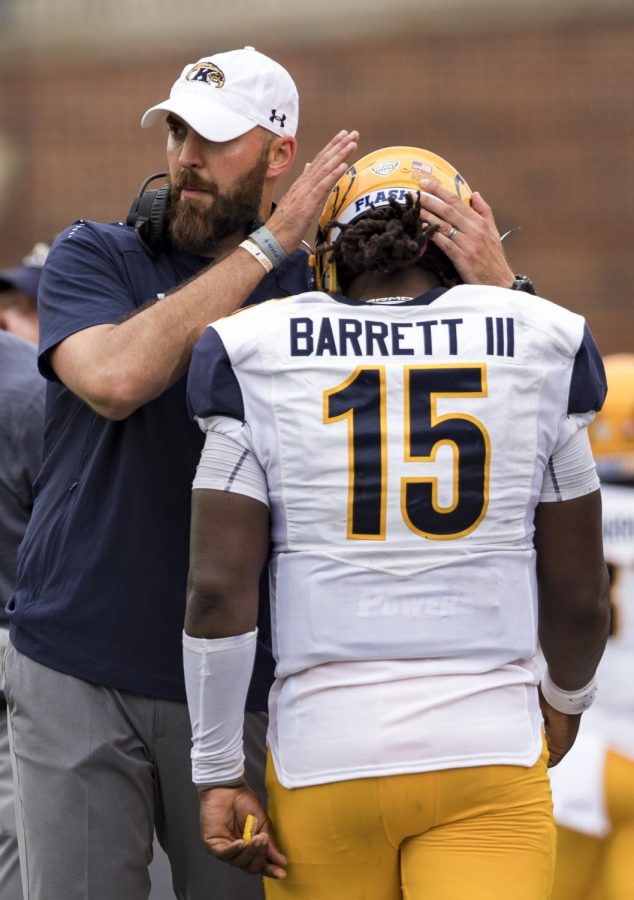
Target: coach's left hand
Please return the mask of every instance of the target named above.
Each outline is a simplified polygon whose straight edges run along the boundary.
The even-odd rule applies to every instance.
[[[473,193],[472,206],[467,205],[458,195],[444,188],[434,179],[424,179],[420,184],[421,219],[440,228],[430,239],[451,259],[464,284],[483,284],[510,288],[514,281],[515,277],[506,260],[492,210],[477,191]]]
[[[277,846],[273,835],[271,822],[256,795],[246,786],[235,788],[199,788],[201,831],[202,840],[209,852],[218,859],[252,874],[260,873],[269,877],[278,879],[286,877],[287,860]],[[254,815],[256,822],[252,839],[247,842],[242,837],[246,819],[248,814]]]

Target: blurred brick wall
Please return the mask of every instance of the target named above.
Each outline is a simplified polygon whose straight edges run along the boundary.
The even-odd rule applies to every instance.
[[[357,42],[351,39],[321,47],[256,42],[257,47],[285,64],[296,79],[302,100],[300,123],[300,161],[307,159],[340,127],[361,129],[360,154],[392,143],[424,146],[448,158],[493,206],[500,230],[521,226],[505,244],[513,268],[532,275],[542,294],[587,316],[603,352],[634,349],[634,312],[630,262],[634,222],[634,17],[618,21],[547,24],[440,34]],[[76,218],[122,219],[143,177],[164,167],[162,129],[140,130],[138,121],[143,110],[164,97],[184,64],[212,50],[229,49],[205,44],[128,63],[68,58],[24,58],[19,68],[3,72],[0,82],[0,141],[14,151],[15,165],[0,217],[0,266],[14,263],[35,240],[45,239]]]

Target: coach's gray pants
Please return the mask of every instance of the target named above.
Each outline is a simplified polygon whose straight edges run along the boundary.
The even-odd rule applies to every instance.
[[[4,696],[0,692],[0,900],[22,900],[22,893],[16,832],[13,785],[7,728],[7,714],[4,705]]]
[[[4,687],[0,676],[0,900],[22,900],[22,896],[14,804],[13,782],[8,733],[8,726]],[[0,665],[8,640],[8,630],[0,625]]]
[[[5,656],[5,675],[13,758],[22,877],[25,900],[146,900],[150,890],[148,867],[151,859],[154,828],[170,859],[175,896],[181,900],[262,900],[262,880],[215,861],[205,850],[200,840],[197,795],[191,781],[190,753],[191,733],[187,705],[101,687],[42,666],[9,646]],[[248,712],[245,739],[248,783],[263,794],[266,714]]]

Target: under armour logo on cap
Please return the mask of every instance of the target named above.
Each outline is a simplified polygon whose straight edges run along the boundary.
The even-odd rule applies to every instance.
[[[276,109],[271,109],[271,115],[269,118],[269,122],[280,122],[280,128],[284,128],[285,123],[286,119],[285,113],[280,116],[276,115],[277,111]]]

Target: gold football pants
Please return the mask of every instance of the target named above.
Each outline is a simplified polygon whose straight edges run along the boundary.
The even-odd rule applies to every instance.
[[[545,752],[533,768],[510,766],[487,766],[362,779],[287,790],[279,784],[270,757],[267,770],[268,805],[280,848],[289,860],[287,879],[276,881],[265,879],[266,900],[448,900],[546,900],[550,897],[555,853],[555,831]]]
[[[634,762],[610,750],[606,755],[604,775],[605,801],[611,828],[610,834],[602,839],[583,834],[564,828],[558,829],[558,842],[556,872],[553,900],[627,900],[634,897]]]

